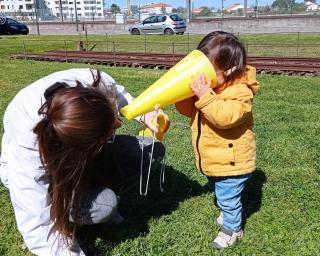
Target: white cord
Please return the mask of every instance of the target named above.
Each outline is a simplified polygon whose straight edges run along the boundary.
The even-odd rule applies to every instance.
[[[166,155],[166,149],[165,136],[164,134],[164,138],[163,142],[165,149],[165,154],[161,162],[160,178],[160,191],[163,192],[164,192],[164,188],[163,188],[165,180],[165,171]]]
[[[143,141],[141,157],[140,174],[140,195],[145,196],[147,195],[148,191],[150,175],[151,171],[151,167],[152,163],[154,146],[155,138],[155,131],[153,131],[153,138],[151,152],[150,156],[148,172],[146,184],[145,190],[143,193],[142,190],[143,170],[143,165],[144,159],[143,155],[144,151],[144,129],[143,131]],[[143,117],[143,122],[145,122],[145,114]],[[158,108],[155,110],[158,111]],[[158,114],[158,112],[155,113]]]
[[[144,192],[142,192],[143,170],[144,156],[143,158],[144,148],[144,129],[142,134],[143,142],[141,153],[140,170],[140,195],[145,196],[146,196],[148,192],[149,182],[151,170],[153,155],[155,139],[156,135],[155,136],[155,131],[153,131],[153,136],[150,158],[149,163],[147,179],[145,188]],[[160,191],[163,192],[164,192],[163,185],[164,185],[165,177],[165,167],[166,157],[164,154],[164,157],[162,161],[161,160],[160,180]],[[156,113],[158,116],[158,107],[155,107]],[[145,122],[145,117],[143,114],[143,122]],[[164,147],[165,145],[165,138],[164,140]]]

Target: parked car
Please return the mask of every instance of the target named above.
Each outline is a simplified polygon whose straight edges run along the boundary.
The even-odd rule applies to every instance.
[[[129,32],[133,35],[146,34],[169,34],[167,35],[176,34],[183,34],[186,30],[186,23],[181,17],[176,14],[170,14],[166,15],[154,15],[144,19],[142,23],[136,24],[132,26],[129,28]]]
[[[24,24],[10,18],[0,17],[0,34],[22,34],[26,35],[30,32],[29,31],[28,27]]]

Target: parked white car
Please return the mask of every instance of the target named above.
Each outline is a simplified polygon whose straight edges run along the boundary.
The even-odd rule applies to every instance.
[[[129,32],[133,35],[148,34],[165,34],[169,35],[176,34],[183,34],[186,30],[186,23],[179,15],[175,14],[170,14],[166,15],[154,15],[144,19],[142,23],[136,24],[132,26],[129,28]]]

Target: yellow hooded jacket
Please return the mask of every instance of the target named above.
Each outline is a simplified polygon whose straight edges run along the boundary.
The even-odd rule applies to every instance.
[[[245,75],[235,81],[218,94],[211,89],[208,89],[205,94],[198,100],[194,97],[179,102],[175,104],[178,111],[182,114],[191,117],[192,142],[196,157],[197,168],[207,176],[233,176],[247,174],[253,172],[256,167],[256,146],[255,135],[253,131],[253,120],[252,107],[253,97],[257,92],[259,85],[256,79],[256,71],[254,67],[247,66]]]

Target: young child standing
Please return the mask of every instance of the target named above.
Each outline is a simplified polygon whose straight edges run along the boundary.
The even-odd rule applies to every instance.
[[[195,96],[176,103],[177,110],[182,114],[191,118],[192,141],[196,157],[197,168],[208,178],[209,185],[215,194],[217,200],[217,204],[221,211],[217,221],[221,228],[217,236],[212,242],[212,246],[217,249],[223,249],[230,246],[243,237],[243,231],[241,227],[242,215],[241,193],[252,172],[256,169],[256,148],[255,135],[253,131],[253,118],[252,109],[253,97],[257,91],[259,83],[257,82],[255,68],[246,65],[246,50],[236,36],[222,31],[214,31],[205,36],[199,44],[197,49],[203,52],[211,61],[215,69],[217,77],[217,86],[211,89],[211,80],[207,80],[202,73],[192,79],[193,83],[190,87]]]

